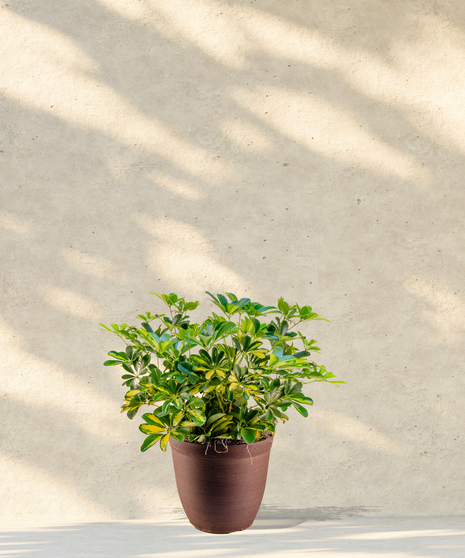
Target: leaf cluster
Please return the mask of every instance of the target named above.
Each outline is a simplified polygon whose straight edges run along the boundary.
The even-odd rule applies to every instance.
[[[152,314],[148,312],[137,316],[141,323],[139,327],[122,324],[100,325],[123,340],[126,345],[125,351],[110,351],[105,366],[121,366],[124,372],[122,378],[127,390],[122,410],[131,420],[144,404],[153,408],[142,416],[145,422],[138,427],[147,436],[141,448],[143,452],[158,442],[164,452],[170,439],[203,443],[217,439],[235,439],[250,444],[259,439],[267,432],[273,434],[278,421],[286,422],[289,418],[286,412],[291,406],[304,416],[308,416],[307,406],[314,404],[312,399],[303,393],[303,385],[314,382],[345,383],[333,381],[334,375],[312,360],[312,353],[321,351],[313,338],[309,340],[296,328],[300,323],[311,320],[324,320],[308,306],[291,305],[280,297],[277,306],[265,306],[248,298],[239,298],[232,293],[214,295],[206,292],[220,312],[214,312],[200,324],[192,323],[187,312],[197,309],[199,302],[188,302],[174,293],[166,294],[153,293],[167,306],[167,314]]]

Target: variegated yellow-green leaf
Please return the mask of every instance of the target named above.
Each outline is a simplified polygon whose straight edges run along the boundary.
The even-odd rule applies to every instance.
[[[215,385],[211,385],[205,389],[205,393],[210,393],[210,392],[215,390],[217,386]]]
[[[147,413],[142,416],[147,423],[159,426],[163,429],[165,429],[166,425],[162,422],[160,418],[152,414]]]
[[[170,439],[170,433],[166,433],[161,439],[160,442],[160,446],[163,451],[166,451],[169,439]]]
[[[141,451],[144,452],[156,443],[163,435],[162,433],[157,433],[151,435],[147,437],[141,447]]]
[[[209,418],[206,424],[208,426],[220,418],[225,416],[225,413],[217,413],[209,417]]]
[[[143,402],[136,400],[131,400],[123,405],[122,410],[121,412],[125,412],[125,411],[138,409],[141,405],[142,407]]]
[[[306,408],[299,404],[295,402],[293,402],[293,405],[299,413],[305,417],[308,417],[308,412]]]
[[[181,410],[179,411],[173,415],[173,425],[175,426],[180,422],[183,417],[184,413],[183,410]]]
[[[297,403],[302,404],[313,405],[313,400],[310,398],[306,396],[302,395],[295,395],[297,396],[292,396],[292,400]]]
[[[178,432],[174,431],[172,432],[171,433],[171,437],[178,441],[183,441],[185,437],[185,434],[182,432]]]
[[[145,434],[149,435],[161,432],[163,432],[167,429],[163,426],[163,427],[156,426],[151,424],[141,424],[139,427],[140,431],[144,433]]]
[[[258,390],[258,387],[252,384],[247,384],[247,388],[250,390]]]
[[[204,413],[196,409],[189,409],[188,412],[189,415],[196,424],[200,426],[204,424],[206,420],[206,417]]]
[[[230,424],[232,424],[232,417],[228,416],[226,416],[214,422],[210,427],[210,431],[215,431],[224,429]]]
[[[272,366],[279,362],[279,357],[273,354],[270,356],[269,366]]]

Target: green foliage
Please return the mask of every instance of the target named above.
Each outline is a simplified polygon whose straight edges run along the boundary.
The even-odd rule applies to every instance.
[[[259,439],[266,430],[273,434],[278,421],[287,422],[286,409],[293,407],[304,416],[308,416],[307,407],[314,402],[302,392],[303,385],[314,382],[345,383],[332,380],[334,375],[311,360],[312,353],[320,351],[314,339],[308,340],[301,332],[295,331],[296,325],[309,320],[324,320],[308,306],[291,305],[280,297],[277,307],[263,305],[246,298],[239,299],[232,293],[214,295],[206,292],[223,315],[212,314],[201,324],[192,323],[187,313],[197,308],[198,302],[187,302],[174,293],[166,294],[153,293],[166,304],[169,314],[152,314],[148,312],[137,316],[141,322],[141,327],[113,324],[101,327],[121,338],[127,344],[124,351],[110,351],[105,366],[121,365],[123,369],[123,385],[128,388],[122,410],[132,419],[144,404],[153,407],[152,412],[143,414],[144,423],[139,428],[147,436],[140,450],[145,451],[159,441],[161,449],[165,452],[170,438],[201,442],[218,438],[241,439],[250,444]]]

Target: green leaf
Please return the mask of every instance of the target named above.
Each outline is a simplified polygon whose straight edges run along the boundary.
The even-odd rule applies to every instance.
[[[252,428],[249,428],[245,427],[247,428],[242,428],[240,431],[240,435],[248,445],[254,442],[256,437],[256,430]]]
[[[193,371],[193,365],[190,363],[186,363],[178,363],[177,366],[178,370],[184,374],[190,375]]]
[[[293,400],[293,405],[299,413],[305,417],[308,417],[308,412],[306,408],[301,405],[300,405],[294,401]]]
[[[205,293],[210,296],[213,300],[214,302],[218,303],[218,299],[211,293],[207,291]]]
[[[108,356],[112,357],[114,359],[118,360],[122,363],[123,362],[129,362],[129,360],[127,355],[125,352],[121,352],[111,351],[109,353],[108,351]]]
[[[260,310],[259,310],[261,314],[272,313],[277,313],[277,308],[273,306],[260,306]]]
[[[296,358],[302,358],[310,355],[310,353],[309,351],[303,350],[304,351],[299,351],[293,354],[293,357]]]
[[[146,438],[141,447],[141,451],[144,452],[155,444],[163,435],[162,433],[158,433],[150,435]]]
[[[121,360],[106,360],[103,365],[106,366],[122,365],[123,364]]]
[[[132,420],[136,415],[138,411],[138,408],[133,409],[129,410],[128,409],[127,414],[128,418]]]
[[[153,365],[149,365],[151,379],[154,384],[157,385],[159,384],[161,380],[160,376],[161,376],[160,370],[156,367]]]
[[[217,332],[217,338],[219,337],[223,337],[229,335],[235,328],[236,330],[236,324],[232,322],[223,322],[217,329],[216,334]]]
[[[289,304],[285,301],[283,297],[281,297],[278,301],[278,307],[281,312],[285,315],[289,312]]]
[[[237,350],[241,351],[242,349],[241,343],[237,337],[232,337],[232,340],[234,344],[237,349]]]
[[[142,322],[142,326],[147,332],[152,333],[153,333],[153,330],[151,326],[146,322]]]

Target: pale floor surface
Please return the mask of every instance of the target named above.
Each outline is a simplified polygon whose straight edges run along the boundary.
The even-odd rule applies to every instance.
[[[142,521],[138,520],[42,525],[11,523],[0,524],[0,558],[176,558],[238,557],[271,558],[301,556],[319,558],[465,558],[465,517],[393,518],[353,517],[349,519],[321,521],[303,521],[288,519],[260,519],[248,530],[228,535],[212,535],[197,531],[185,520],[163,521]]]

